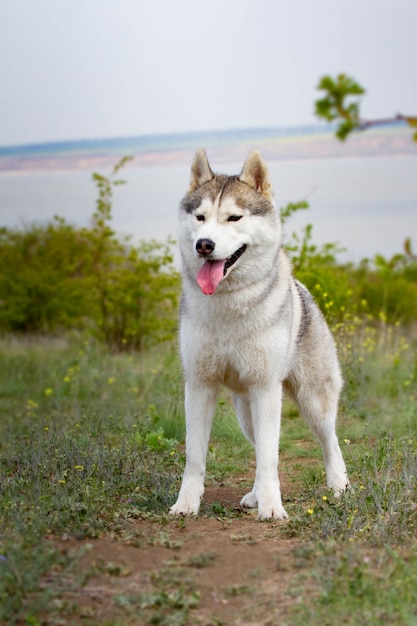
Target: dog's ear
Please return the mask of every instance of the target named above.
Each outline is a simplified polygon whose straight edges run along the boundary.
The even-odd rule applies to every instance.
[[[266,198],[272,200],[273,198],[273,191],[267,166],[259,151],[253,151],[248,156],[244,164],[242,172],[239,178],[241,181],[247,184]]]
[[[190,193],[194,191],[202,185],[207,182],[208,182],[214,178],[214,174],[211,169],[205,152],[201,147],[196,153],[192,164],[191,171],[191,177],[188,192]]]

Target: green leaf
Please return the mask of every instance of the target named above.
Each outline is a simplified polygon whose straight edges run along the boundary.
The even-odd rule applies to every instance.
[[[336,135],[341,141],[345,140],[348,135],[360,125],[359,108],[359,101],[349,102],[346,100],[353,96],[362,96],[365,92],[363,87],[353,79],[344,74],[340,74],[334,79],[329,76],[324,76],[319,82],[317,89],[326,92],[325,96],[315,102],[315,113],[317,117],[330,121],[339,120],[340,123],[336,131]]]

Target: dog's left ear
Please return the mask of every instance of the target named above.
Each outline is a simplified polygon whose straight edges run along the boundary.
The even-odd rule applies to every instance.
[[[273,200],[273,191],[267,166],[259,151],[253,151],[248,156],[244,164],[242,172],[239,178],[241,181],[247,184],[259,193],[268,199]]]
[[[189,186],[188,193],[190,193],[194,191],[202,185],[207,182],[208,182],[214,178],[214,174],[211,169],[205,152],[201,147],[196,153],[192,164],[191,171],[191,177]]]

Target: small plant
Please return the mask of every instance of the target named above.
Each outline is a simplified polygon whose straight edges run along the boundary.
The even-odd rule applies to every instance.
[[[115,166],[109,177],[94,173],[93,178],[97,185],[99,195],[91,229],[87,234],[92,246],[92,262],[90,282],[97,308],[97,333],[110,345],[119,348],[144,348],[146,338],[157,337],[159,341],[172,338],[176,328],[175,314],[178,294],[178,277],[172,266],[173,257],[169,247],[174,241],[164,245],[155,241],[143,242],[137,246],[132,245],[128,236],[121,242],[111,228],[113,188],[126,182],[115,177],[129,159],[125,157]]]
[[[213,552],[205,552],[207,553],[202,553],[188,558],[186,562],[186,566],[193,567],[199,569],[205,568],[213,564],[218,557],[217,553]]]
[[[248,585],[235,585],[228,587],[225,589],[225,593],[226,597],[238,597],[244,595],[251,595],[255,592],[254,591],[253,587]]]

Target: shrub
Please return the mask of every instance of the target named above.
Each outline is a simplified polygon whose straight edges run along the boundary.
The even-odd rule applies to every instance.
[[[85,329],[117,348],[129,347],[140,348],[150,342],[171,338],[175,330],[179,277],[173,266],[172,240],[164,244],[154,241],[133,244],[130,238],[119,239],[110,226],[113,188],[125,182],[114,178],[126,161],[126,157],[118,163],[108,178],[94,173],[93,178],[97,185],[99,194],[91,228],[76,228],[57,216],[46,226],[34,226],[14,230],[4,228],[0,230],[0,329],[7,332],[42,333],[72,328]]]
[[[0,332],[47,333],[70,329],[78,329],[91,334],[113,347],[142,349],[151,343],[171,338],[176,332],[179,276],[173,265],[172,240],[162,243],[153,240],[136,244],[128,237],[120,239],[110,226],[114,187],[124,183],[116,176],[128,158],[123,158],[108,177],[95,173],[93,177],[98,189],[98,200],[90,228],[76,228],[58,216],[48,225],[36,225],[19,229],[0,228]],[[309,223],[300,235],[293,232],[286,246],[291,256],[295,274],[311,291],[330,324],[340,323],[357,316],[371,318],[380,321],[413,324],[417,316],[417,258],[412,252],[410,239],[405,242],[404,252],[387,259],[378,254],[372,261],[364,260],[357,266],[339,263],[336,258],[340,250],[334,242],[319,246],[313,243],[313,227]],[[307,202],[289,203],[280,212],[284,222],[296,211],[309,208]]]
[[[347,315],[351,320],[354,315],[364,316],[390,323],[398,323],[413,324],[417,316],[417,256],[413,254],[410,239],[404,242],[404,252],[395,255],[389,260],[380,255],[376,255],[373,260],[365,259],[357,266],[350,264],[340,264],[337,260],[338,253],[342,251],[336,244],[330,242],[320,247],[313,243],[313,226],[309,223],[299,235],[293,232],[286,246],[291,257],[295,276],[309,288],[330,324],[344,322]],[[281,210],[281,217],[284,222],[296,211],[308,208],[308,203],[303,202],[291,203]]]
[[[60,218],[55,218],[53,222],[46,226],[35,226],[20,230],[0,229],[0,327],[5,331],[42,332],[83,325],[85,313],[90,309],[90,299],[85,268],[86,262],[90,255],[90,244],[84,233],[75,229]]]

